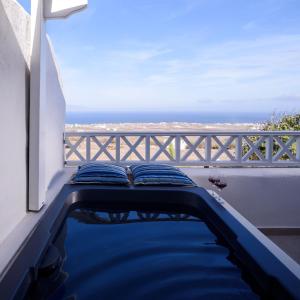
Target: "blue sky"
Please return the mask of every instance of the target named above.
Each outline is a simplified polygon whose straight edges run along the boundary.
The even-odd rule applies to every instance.
[[[90,0],[88,9],[65,20],[48,21],[47,28],[54,46],[60,67],[67,102],[69,109],[127,110],[200,111],[263,111],[267,112],[300,110],[300,0],[108,0]]]

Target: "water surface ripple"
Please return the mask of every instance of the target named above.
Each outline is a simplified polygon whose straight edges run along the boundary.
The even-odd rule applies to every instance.
[[[63,299],[74,296],[74,299],[102,299],[106,300],[115,299],[143,299],[147,300],[162,299],[182,300],[197,299],[259,299],[242,279],[240,269],[227,259],[229,250],[216,242],[216,237],[202,220],[192,217],[188,219],[170,219],[169,221],[157,219],[134,222],[138,217],[137,212],[131,212],[126,222],[118,222],[107,225],[99,224],[89,224],[85,215],[80,218],[81,211],[76,211],[76,217],[69,217],[66,222],[67,234],[65,242],[66,258],[63,268],[64,272],[68,272],[68,278],[60,288],[52,295],[51,299]]]

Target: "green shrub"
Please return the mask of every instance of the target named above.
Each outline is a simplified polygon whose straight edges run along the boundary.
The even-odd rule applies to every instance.
[[[174,144],[172,142],[168,147],[168,151],[171,157],[175,160],[176,156]]]
[[[262,126],[262,130],[265,131],[299,131],[300,129],[300,112],[299,114],[291,115],[285,115],[278,117],[280,118],[273,117],[273,119]]]
[[[262,125],[261,130],[264,131],[300,131],[300,114],[290,115],[286,114],[278,117],[274,117],[269,121]],[[273,155],[275,155],[281,148],[279,144],[273,141]],[[263,155],[265,156],[266,151],[266,147],[264,141],[258,148]],[[294,155],[296,154],[296,143],[293,143],[290,148],[291,153]],[[279,137],[283,143],[288,143],[289,137],[284,135]],[[247,153],[250,147],[245,143],[243,146],[243,156]],[[251,160],[257,160],[258,158],[256,154],[252,154],[249,158]],[[289,160],[289,155],[285,154],[279,159],[284,160]],[[254,144],[258,139],[258,137],[250,137],[250,139]]]

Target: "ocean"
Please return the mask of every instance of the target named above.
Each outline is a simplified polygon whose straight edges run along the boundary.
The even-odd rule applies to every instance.
[[[66,124],[88,124],[111,123],[152,123],[173,122],[196,123],[203,123],[207,124],[220,123],[262,123],[270,120],[272,115],[271,113],[258,113],[238,112],[230,113],[226,112],[222,113],[218,112],[143,112],[139,111],[135,112],[109,112],[67,112],[66,117]]]

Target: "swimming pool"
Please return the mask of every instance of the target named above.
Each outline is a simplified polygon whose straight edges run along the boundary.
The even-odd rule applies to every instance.
[[[20,270],[19,287],[17,295],[20,299],[93,299],[284,299],[299,299],[300,283],[292,265],[285,262],[281,252],[240,215],[226,204],[208,194],[204,189],[196,188],[104,187],[89,185],[84,186],[66,185],[43,219],[37,231],[33,233],[16,261],[15,267]],[[16,277],[5,283],[15,286]]]
[[[49,299],[63,299],[73,296],[79,299],[97,299],[100,294],[102,299],[208,299],[218,299],[226,297],[232,299],[259,299],[247,284],[241,277],[241,270],[229,260],[230,254],[228,248],[221,244],[202,219],[189,214],[176,211],[129,211],[78,209],[71,212],[64,225],[57,237],[57,248],[61,247],[60,239],[64,238],[64,261],[61,272],[67,275],[59,277],[55,291],[49,291]],[[39,286],[39,299],[42,292],[48,292],[45,285],[50,287],[52,279]]]

